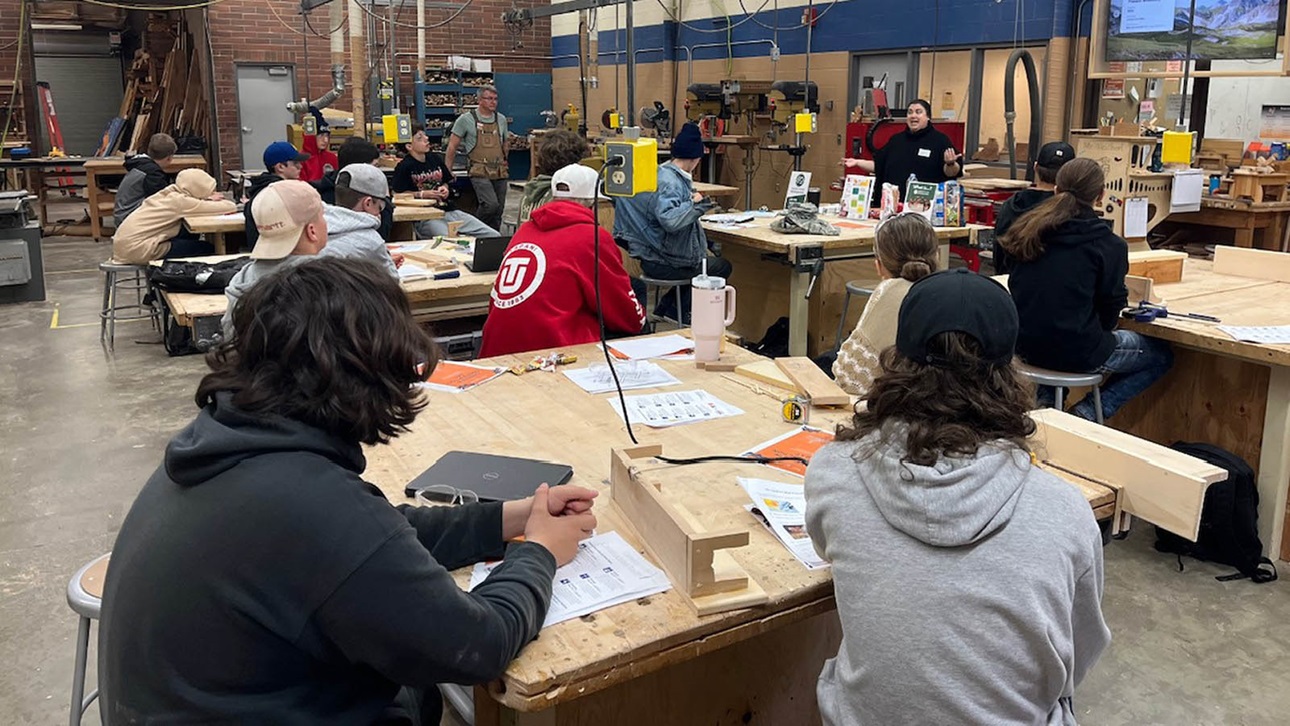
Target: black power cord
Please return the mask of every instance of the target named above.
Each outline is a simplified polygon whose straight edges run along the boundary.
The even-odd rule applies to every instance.
[[[622,167],[625,163],[625,158],[619,154],[608,159],[598,174],[597,184],[592,197],[593,234],[592,238],[594,263],[593,280],[600,337],[600,345],[614,382],[629,437],[633,444],[639,444],[633,430],[622,387],[613,361],[607,345],[607,335],[603,312],[603,305],[600,281],[599,209],[600,187],[604,180],[607,170],[613,167]]]

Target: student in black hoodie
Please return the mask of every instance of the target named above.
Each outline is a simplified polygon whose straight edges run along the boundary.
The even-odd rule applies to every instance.
[[[1012,261],[999,242],[1014,222],[1023,214],[1051,198],[1055,189],[1056,176],[1061,167],[1075,157],[1075,151],[1068,143],[1058,141],[1045,144],[1040,150],[1034,166],[1034,187],[1017,192],[1000,207],[995,223],[993,249],[993,261],[996,274],[1006,274],[1011,271]]]
[[[116,227],[120,228],[126,218],[148,198],[174,182],[174,177],[165,172],[162,165],[169,163],[177,151],[177,144],[169,134],[159,133],[153,135],[149,141],[146,154],[138,154],[127,158],[124,164],[127,173],[119,185],[115,199],[113,216]]]
[[[253,250],[259,236],[259,230],[251,210],[251,203],[259,192],[272,183],[286,179],[299,180],[302,168],[301,163],[309,159],[309,155],[300,152],[287,141],[276,141],[267,146],[261,158],[267,171],[251,179],[244,209],[246,244],[247,251]]]
[[[882,183],[891,183],[898,187],[903,198],[911,173],[918,181],[940,183],[959,177],[962,172],[958,154],[949,138],[930,123],[931,106],[925,99],[915,99],[907,108],[906,129],[892,137],[874,156],[874,175],[880,191]],[[875,192],[875,201],[882,196]]]
[[[418,364],[436,364],[433,342],[415,323],[398,283],[372,263],[319,257],[260,281],[235,308],[235,336],[211,353],[195,398],[202,411],[167,447],[163,464],[145,485],[121,526],[105,583],[99,644],[103,723],[439,724],[442,706],[436,683],[481,684],[497,678],[540,629],[549,605],[556,566],[570,561],[597,522],[590,510],[596,492],[571,485],[539,489],[524,501],[443,507],[391,506],[379,489],[363,480],[364,445],[382,444],[406,430],[426,403],[416,386]],[[505,554],[503,563],[469,594],[458,587],[448,570]]]
[[[1172,364],[1172,353],[1168,343],[1115,327],[1128,301],[1124,279],[1128,269],[1128,246],[1093,210],[1103,194],[1105,178],[1099,163],[1079,157],[1064,165],[1056,176],[1056,194],[1014,223],[1000,243],[1015,260],[1008,283],[1021,321],[1016,353],[1026,362],[1040,367],[1071,372],[1098,372],[1111,375],[1101,390],[1104,416],[1110,418],[1125,403],[1164,375]],[[1072,413],[1093,421],[1095,410],[1087,397],[1075,406]],[[1051,391],[1040,391],[1041,402],[1051,401]]]
[[[325,204],[335,205],[335,187],[339,170],[351,164],[375,164],[380,157],[380,150],[368,140],[357,137],[350,137],[339,148],[337,154],[339,168],[325,173],[323,178],[311,183],[318,191]],[[387,204],[381,210],[381,223],[377,230],[384,241],[389,242],[393,224],[393,205]]]

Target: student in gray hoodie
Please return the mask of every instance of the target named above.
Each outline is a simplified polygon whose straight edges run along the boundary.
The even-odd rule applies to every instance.
[[[396,263],[379,232],[382,212],[391,204],[389,185],[383,172],[372,164],[353,164],[341,169],[337,177],[335,188],[336,205],[327,205],[325,210],[328,232],[328,246],[319,254],[350,259],[364,259],[375,263],[393,277],[399,278]]]
[[[816,692],[824,723],[829,726],[872,724],[1076,724],[1073,692],[1111,640],[1101,612],[1103,572],[1100,532],[1087,502],[1073,486],[1035,467],[1029,449],[1033,393],[1011,366],[1018,324],[1008,293],[994,281],[959,269],[931,275],[914,284],[900,307],[896,345],[881,355],[882,371],[850,426],[839,428],[838,440],[814,455],[805,478],[807,528],[820,555],[831,562],[843,638],[837,657],[826,661]]]

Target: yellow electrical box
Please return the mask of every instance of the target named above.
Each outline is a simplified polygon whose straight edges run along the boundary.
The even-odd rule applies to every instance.
[[[605,193],[610,196],[627,197],[657,190],[658,157],[658,147],[656,138],[631,139],[605,141],[606,164]]]
[[[1191,156],[1194,138],[1193,133],[1185,132],[1166,131],[1163,133],[1161,159],[1162,163],[1169,164],[1173,163],[1190,165],[1191,161]]]
[[[794,129],[796,133],[817,133],[817,117],[815,113],[797,113],[794,117]]]
[[[383,143],[407,143],[411,141],[412,132],[411,117],[406,114],[390,114],[382,117]]]

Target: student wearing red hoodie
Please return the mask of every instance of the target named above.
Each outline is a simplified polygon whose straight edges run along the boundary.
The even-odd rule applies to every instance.
[[[553,201],[533,211],[530,220],[519,227],[507,249],[492,290],[489,314],[484,326],[481,355],[486,357],[590,343],[600,338],[594,282],[595,254],[591,234],[595,224],[591,207],[599,177],[595,171],[582,165],[571,165],[558,170],[551,179]],[[623,266],[619,250],[608,230],[596,227],[596,242],[599,246],[600,288],[606,332],[634,335],[642,331],[647,316],[631,288],[630,279]]]
[[[341,167],[337,155],[330,150],[330,129],[321,112],[317,109],[311,106],[309,110],[316,120],[317,124],[317,132],[313,135],[303,135],[303,151],[310,156],[302,164],[299,180],[312,183],[321,180],[330,172],[338,172]]]

